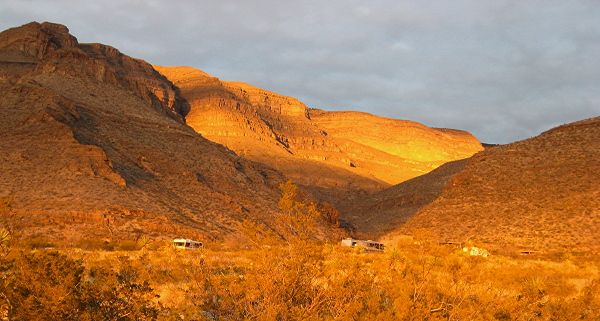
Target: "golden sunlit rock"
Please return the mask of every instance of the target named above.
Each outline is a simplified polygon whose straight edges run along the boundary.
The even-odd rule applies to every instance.
[[[389,186],[426,173],[446,162],[469,157],[482,149],[480,142],[469,133],[457,130],[430,128],[414,122],[386,118],[358,112],[328,112],[308,108],[296,99],[271,92],[244,83],[222,81],[199,70],[189,67],[154,67],[176,85],[192,108],[186,118],[188,124],[205,137],[226,146],[244,157],[270,165],[323,199],[335,203],[377,191]]]

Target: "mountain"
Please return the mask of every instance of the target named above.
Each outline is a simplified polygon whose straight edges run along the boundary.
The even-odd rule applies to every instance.
[[[190,111],[186,118],[188,124],[205,137],[226,146],[245,158],[268,164],[325,201],[338,205],[356,197],[363,196],[428,172],[446,162],[466,158],[482,149],[480,142],[469,133],[457,130],[430,128],[415,122],[384,118],[360,112],[330,112],[308,108],[296,99],[284,96],[240,82],[223,81],[191,67],[154,67],[176,85],[190,105]]]
[[[236,231],[242,220],[249,220],[266,227],[272,227],[279,213],[277,203],[281,194],[278,186],[287,180],[281,173],[265,165],[244,159],[225,147],[205,139],[185,123],[190,108],[175,86],[146,62],[126,56],[113,47],[100,44],[81,44],[64,25],[34,22],[0,33],[0,197],[13,197],[12,215],[3,217],[3,225],[16,226],[24,234],[32,236],[40,235],[72,240],[82,237],[102,237],[113,238],[138,236],[163,237],[177,236],[204,239],[220,239]],[[321,233],[328,233],[327,226],[322,226]]]
[[[463,169],[467,163],[467,159],[447,163],[426,174],[414,178],[372,194],[343,203],[337,206],[340,213],[340,219],[352,226],[355,232],[366,238],[379,238],[402,227],[407,221],[424,207],[432,202],[442,194],[446,185],[452,176]]]
[[[490,148],[476,154],[467,161],[463,169],[456,167],[457,173],[450,177],[441,174],[439,184],[447,183],[437,197],[427,205],[410,213],[410,202],[403,201],[410,197],[412,190],[401,185],[394,187],[395,191],[402,191],[402,195],[395,196],[396,204],[390,203],[393,198],[388,198],[384,210],[366,209],[375,217],[382,215],[394,215],[402,218],[402,222],[412,216],[395,230],[386,234],[383,238],[392,239],[401,234],[410,234],[416,229],[428,229],[442,241],[474,241],[499,250],[539,250],[547,252],[586,252],[599,249],[600,209],[600,117],[598,117],[556,127],[536,137],[522,141]],[[422,184],[417,184],[421,188],[428,188]],[[418,196],[426,197],[425,191]],[[415,183],[410,181],[403,184]]]

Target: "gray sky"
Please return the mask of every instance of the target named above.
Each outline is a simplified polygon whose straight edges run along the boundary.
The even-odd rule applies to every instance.
[[[224,0],[57,0],[0,0],[0,30],[6,29],[34,21],[63,23],[80,42],[99,42],[113,46],[126,54],[155,64],[169,66],[192,66],[224,80],[241,81],[284,95],[295,97],[313,109],[365,111],[380,116],[417,121],[428,126],[467,130],[486,143],[507,143],[532,137],[555,126],[600,115],[600,0],[489,0],[364,0],[289,1],[261,0],[232,1]]]

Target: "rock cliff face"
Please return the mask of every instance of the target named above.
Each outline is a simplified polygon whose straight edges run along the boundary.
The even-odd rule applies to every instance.
[[[430,128],[416,122],[386,118],[360,112],[326,112],[319,110],[311,110],[310,116],[313,121],[328,134],[330,140],[334,141],[344,154],[348,155],[352,161],[352,165],[363,168],[374,176],[390,184],[395,184],[426,173],[447,162],[466,158],[483,149],[478,140],[470,134],[459,130]]]
[[[244,159],[222,146],[205,139],[184,123],[190,106],[181,99],[176,88],[146,62],[123,55],[117,49],[99,44],[79,44],[63,25],[31,23],[21,27],[10,29],[0,34],[0,197],[15,196],[12,204],[14,223],[27,235],[50,235],[57,238],[76,239],[81,236],[114,238],[139,236],[164,237],[181,236],[204,239],[217,239],[235,231],[242,220],[249,220],[265,226],[273,226],[278,212],[279,184],[286,180],[282,174],[264,165]],[[325,236],[327,227],[320,231]]]
[[[183,122],[183,118],[190,108],[177,98],[174,87],[153,69],[151,65],[143,61],[126,56],[113,47],[99,44],[79,44],[76,38],[69,34],[65,26],[46,22],[41,24],[31,23],[18,28],[9,29],[0,35],[0,62],[2,69],[0,76],[4,86],[11,86],[29,72],[41,75],[59,75],[75,77],[82,80],[120,86],[133,92],[146,102],[173,118]]]
[[[411,218],[385,237],[389,239],[402,233],[410,233],[418,228],[425,228],[433,232],[442,241],[463,241],[470,240],[500,251],[511,249],[541,250],[547,252],[583,252],[600,249],[600,241],[597,234],[600,227],[600,142],[600,118],[593,118],[555,128],[530,139],[487,149],[470,158],[463,169],[450,177],[444,175],[445,188],[427,205],[411,213]],[[387,206],[387,210],[397,216],[407,210],[406,205]],[[404,191],[395,195],[396,201],[405,198],[412,192],[399,186],[394,189]],[[373,211],[375,218],[378,212]]]
[[[186,119],[188,124],[205,137],[228,147],[244,157],[267,164],[281,171],[288,177],[311,191],[323,200],[337,204],[378,190],[428,172],[445,162],[468,157],[482,148],[478,140],[468,133],[461,131],[429,128],[417,123],[384,118],[364,113],[352,112],[332,112],[310,109],[296,99],[280,95],[242,83],[222,81],[199,70],[188,67],[154,67],[175,84],[189,103],[191,109]]]

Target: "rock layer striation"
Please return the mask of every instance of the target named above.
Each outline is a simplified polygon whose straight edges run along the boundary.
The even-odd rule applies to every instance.
[[[244,83],[223,81],[191,67],[154,67],[176,85],[190,105],[190,111],[186,118],[189,125],[208,139],[223,144],[242,156],[274,167],[324,200],[336,204],[377,191],[389,186],[426,173],[446,162],[468,157],[483,148],[478,140],[468,133],[456,130],[430,128],[414,122],[390,119],[359,112],[330,112],[308,108],[296,99],[271,92]]]

